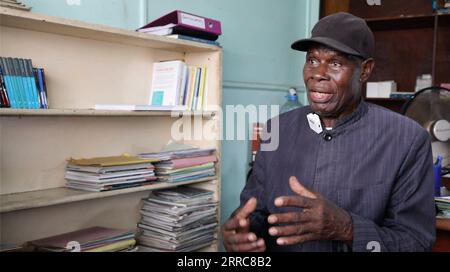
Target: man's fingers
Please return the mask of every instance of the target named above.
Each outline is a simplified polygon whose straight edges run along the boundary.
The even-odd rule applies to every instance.
[[[286,236],[300,236],[309,233],[311,233],[314,228],[314,224],[308,223],[310,224],[297,224],[285,226],[281,226],[271,227],[269,230],[269,234],[273,236],[277,236],[281,237]]]
[[[310,208],[314,207],[314,199],[309,198],[300,196],[290,196],[288,197],[280,197],[275,200],[275,205],[278,207],[282,207],[287,206],[305,208]]]
[[[313,241],[317,240],[317,238],[316,234],[312,233],[308,233],[308,234],[301,235],[299,236],[281,237],[277,239],[277,244],[281,246],[286,246],[299,244],[304,243],[309,241]]]
[[[236,213],[235,217],[239,218],[240,219],[245,219],[249,217],[251,213],[252,213],[256,210],[257,204],[257,200],[256,198],[252,198]]]
[[[274,214],[269,216],[268,218],[268,222],[269,224],[290,223],[300,223],[308,222],[312,220],[311,215],[310,213],[302,212],[290,212],[292,213]]]
[[[257,241],[249,243],[233,244],[227,244],[226,247],[228,251],[237,252],[250,252],[254,251],[259,252],[265,251],[265,243],[263,239],[260,239]]]
[[[301,196],[314,199],[317,199],[317,195],[311,191],[309,190],[300,183],[296,177],[291,177],[289,181],[290,186],[292,190],[292,191]]]
[[[224,230],[226,231],[230,231],[237,230],[239,227],[240,229],[240,220],[238,218],[234,217],[230,219],[223,225]]]
[[[253,233],[242,233],[240,234],[231,234],[226,237],[226,242],[229,244],[234,244],[251,243],[255,242],[258,240],[257,236]]]

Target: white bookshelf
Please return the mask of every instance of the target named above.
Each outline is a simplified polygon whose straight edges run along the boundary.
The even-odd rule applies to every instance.
[[[0,56],[32,59],[34,66],[45,68],[50,110],[0,109],[0,244],[21,244],[27,241],[97,225],[117,228],[136,229],[141,201],[152,190],[170,188],[180,185],[188,185],[214,190],[216,199],[220,201],[220,163],[217,163],[217,177],[175,184],[165,183],[105,192],[87,192],[65,188],[64,169],[67,159],[119,155],[125,153],[134,154],[160,151],[171,139],[171,127],[182,118],[187,121],[200,118],[201,123],[214,122],[219,127],[218,113],[214,111],[195,111],[171,112],[151,111],[137,112],[92,110],[96,104],[144,104],[149,100],[153,63],[168,60],[183,60],[189,65],[205,65],[208,70],[208,105],[222,105],[222,49],[217,46],[168,38],[16,10],[1,7],[0,12],[0,35],[1,39]],[[191,140],[186,142],[203,148],[215,147],[220,161],[221,153],[219,140]],[[205,250],[214,251],[218,249],[217,243]]]

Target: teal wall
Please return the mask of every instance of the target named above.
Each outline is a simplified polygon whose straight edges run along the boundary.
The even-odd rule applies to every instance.
[[[291,86],[295,86],[302,91],[302,102],[305,103],[301,72],[305,55],[291,50],[290,46],[293,41],[308,36],[311,28],[318,19],[319,9],[319,0],[285,0],[281,1],[261,0],[141,0],[80,0],[81,6],[69,6],[68,2],[78,0],[25,0],[23,2],[33,7],[33,11],[128,29],[136,29],[141,25],[175,9],[218,19],[222,22],[223,34],[219,40],[224,49],[224,69],[223,106],[240,104],[245,105],[253,104],[258,105],[283,104],[287,89]],[[248,141],[224,141],[222,145],[223,149],[222,168],[222,219],[226,219],[237,206],[239,202],[239,195],[245,183],[245,179],[248,168],[250,146]]]

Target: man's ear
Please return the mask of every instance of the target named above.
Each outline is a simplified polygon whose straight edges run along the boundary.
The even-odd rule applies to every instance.
[[[361,64],[361,67],[360,82],[364,83],[365,82],[368,80],[375,66],[375,62],[373,58],[370,58],[366,60]]]

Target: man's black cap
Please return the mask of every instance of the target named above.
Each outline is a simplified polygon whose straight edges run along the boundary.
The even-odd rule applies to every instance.
[[[358,56],[364,59],[372,58],[374,54],[375,42],[374,36],[364,19],[360,18],[348,13],[343,12],[339,12],[323,18],[315,25],[312,31],[312,38],[299,40],[292,44],[292,49],[300,51],[307,51],[313,45],[318,43],[347,54]]]

